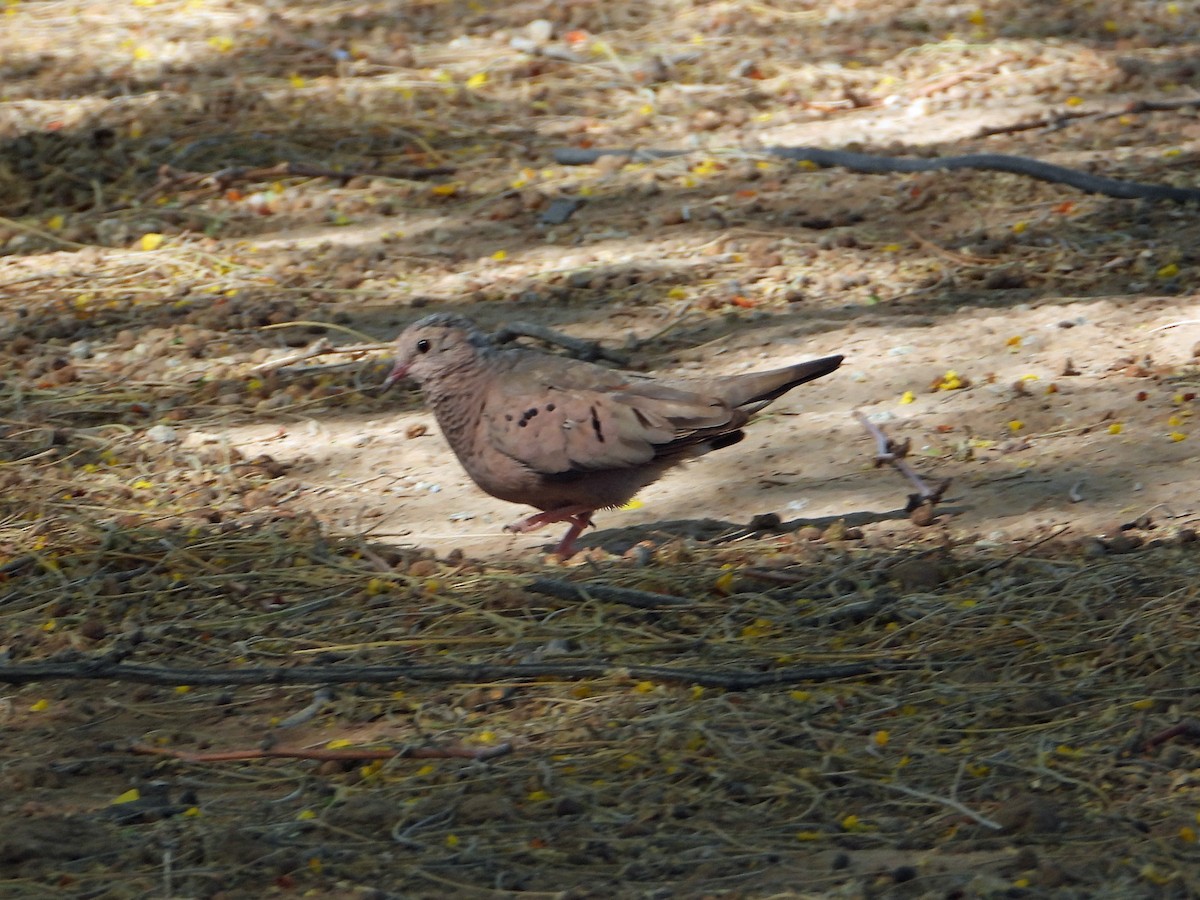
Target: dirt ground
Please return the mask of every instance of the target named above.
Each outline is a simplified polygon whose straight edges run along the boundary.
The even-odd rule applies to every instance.
[[[218,0],[10,2],[0,36],[0,700],[0,897],[327,897],[1189,897],[1200,891],[1197,684],[1200,453],[1200,222],[1195,207],[1111,199],[997,172],[860,175],[787,163],[756,150],[809,144],[893,155],[1017,154],[1131,181],[1196,186],[1200,107],[1168,103],[1199,95],[1200,3],[1128,3],[951,5],[913,2],[239,3]],[[379,394],[391,340],[406,323],[437,309],[464,312],[489,329],[528,321],[603,344],[644,372],[734,372],[838,352],[844,367],[774,404],[739,445],[673,472],[624,509],[602,512],[572,561],[546,557],[559,532],[504,533],[526,511],[483,495],[461,471],[413,388]],[[875,456],[856,410],[911,446],[910,462],[929,480],[952,479],[931,525],[905,515],[909,485]],[[567,167],[552,161],[557,147],[689,149],[687,156]],[[545,579],[590,587],[575,600],[529,590]],[[555,199],[581,202],[567,222],[544,221]]]

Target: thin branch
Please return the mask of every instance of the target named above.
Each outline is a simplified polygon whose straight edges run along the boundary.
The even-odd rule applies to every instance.
[[[531,337],[549,344],[564,348],[574,356],[586,361],[607,360],[626,367],[629,363],[628,355],[615,350],[611,350],[596,342],[575,338],[538,324],[523,322],[511,322],[500,329],[492,336],[495,343],[507,343],[518,337]]]
[[[593,599],[647,609],[693,605],[693,601],[686,598],[595,583],[578,584],[554,579],[540,579],[526,585],[525,589],[531,592],[550,596],[567,601],[587,601]]]
[[[271,360],[252,367],[250,373],[256,375],[272,372],[301,361],[307,360],[331,352],[332,346],[327,338],[323,337],[317,340],[307,347],[297,352],[276,360]]]
[[[922,505],[938,503],[951,483],[950,479],[945,479],[935,489],[928,486],[905,460],[909,450],[909,445],[907,441],[901,444],[889,438],[878,425],[872,422],[860,410],[854,410],[853,415],[875,440],[877,451],[875,459],[876,466],[888,464],[892,466],[910,481],[916,490],[916,494],[910,495],[907,511],[911,512]]]
[[[1134,115],[1146,112],[1172,111],[1200,105],[1200,98],[1191,97],[1182,99],[1164,100],[1141,100],[1133,101],[1116,110],[1094,111],[1064,111],[1045,116],[1008,125],[982,128],[974,136],[979,138],[1003,134],[1013,134],[1021,131],[1045,128],[1061,128],[1069,121],[1083,119],[1102,121],[1127,115]]]
[[[129,746],[130,753],[146,755],[163,756],[193,763],[202,763],[277,758],[305,759],[327,761],[368,761],[401,758],[425,759],[444,758],[461,758],[485,761],[509,754],[514,749],[510,743],[475,749],[459,747],[437,748],[433,747],[413,748],[408,747],[390,748],[332,749],[322,748],[255,748],[236,750],[198,752],[134,743]]]
[[[1167,742],[1176,738],[1187,738],[1193,740],[1200,740],[1200,722],[1195,719],[1185,719],[1147,738],[1143,743],[1143,751],[1148,752]]]
[[[160,194],[186,188],[193,188],[211,191],[224,191],[237,182],[260,182],[288,178],[328,178],[344,184],[355,177],[379,177],[403,180],[422,180],[455,173],[456,169],[448,166],[428,167],[409,167],[394,169],[346,169],[340,170],[294,162],[282,162],[270,167],[230,167],[212,172],[193,172],[177,169],[165,164],[158,168],[158,181],[138,198],[139,203],[144,203]]]
[[[1180,203],[1200,201],[1200,189],[1138,182],[1106,177],[1026,157],[1004,154],[971,154],[940,157],[895,157],[808,146],[777,146],[755,151],[767,156],[812,164],[818,167],[839,167],[855,173],[878,174],[947,171],[966,169],[1004,172],[1056,184],[1065,184],[1084,192],[1122,199],[1168,200]],[[646,161],[680,156],[697,151],[654,149],[605,149],[559,148],[554,151],[554,160],[561,165],[588,165],[607,155],[629,155],[633,161]]]
[[[544,678],[575,679],[608,677],[698,685],[735,691],[878,675],[905,669],[905,663],[883,660],[814,667],[784,667],[762,671],[714,671],[643,665],[624,665],[594,661],[568,663],[474,664],[363,667],[351,666],[309,666],[221,669],[179,669],[109,663],[105,658],[90,661],[0,666],[0,683],[20,684],[50,680],[94,680],[123,681],[169,686],[279,685],[416,682],[421,683],[484,683],[522,681],[526,682]]]
[[[313,700],[309,705],[284,719],[277,726],[282,729],[291,728],[307,723],[317,716],[321,711],[333,701],[334,697],[333,692],[327,687],[322,687],[315,691]]]
[[[871,781],[859,778],[852,778],[855,782],[886,788],[919,799],[945,806],[968,817],[978,824],[993,830],[1003,830],[1003,825],[973,810],[955,799],[934,794],[907,787],[898,783],[883,781]]]

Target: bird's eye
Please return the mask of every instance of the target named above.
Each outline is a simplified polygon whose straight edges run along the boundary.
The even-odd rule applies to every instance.
[[[428,352],[431,348],[430,342],[426,339],[421,339],[416,343],[416,348],[419,353],[424,354]]]

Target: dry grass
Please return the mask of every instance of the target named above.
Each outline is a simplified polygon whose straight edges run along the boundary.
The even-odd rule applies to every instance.
[[[605,676],[441,683],[343,684],[290,727],[270,727],[310,705],[310,689],[273,686],[170,688],[72,682],[31,685],[10,695],[8,786],[40,810],[75,811],[112,845],[78,865],[44,856],[28,860],[11,887],[32,887],[56,870],[81,892],[116,874],[140,891],[161,875],[185,895],[282,879],[301,885],[352,883],[432,896],[443,888],[599,892],[670,883],[685,892],[825,891],[848,880],[882,889],[913,879],[920,891],[992,893],[1019,885],[1113,897],[1164,885],[1181,896],[1193,890],[1195,804],[1187,774],[1197,761],[1188,740],[1146,743],[1155,733],[1195,713],[1198,563],[1194,543],[1170,542],[1132,555],[1090,560],[1047,544],[1004,556],[929,546],[870,548],[853,541],[805,542],[793,536],[708,548],[668,543],[649,565],[615,561],[575,579],[682,596],[687,604],[646,611],[600,602],[561,602],[525,591],[540,567],[447,562],[325,535],[306,519],[251,528],[88,527],[78,515],[73,528],[45,528],[21,566],[9,563],[3,605],[9,662],[75,661],[115,652],[124,664],[199,671],[304,665],[343,667],[603,663]],[[251,748],[268,735],[273,747],[514,746],[513,754],[486,763],[400,759],[383,762],[135,763],[127,748],[134,739],[185,751]],[[84,783],[120,795],[123,771],[166,780],[170,793],[120,831],[85,811]],[[711,675],[849,664],[878,668],[875,675],[729,692],[687,683]],[[695,678],[637,677],[644,665],[699,673]],[[52,758],[18,760],[51,734],[57,735]],[[171,848],[171,874],[156,851],[137,846]],[[231,856],[253,864],[252,871],[231,872]],[[239,832],[237,854],[219,836]],[[160,818],[193,805],[201,814]]]

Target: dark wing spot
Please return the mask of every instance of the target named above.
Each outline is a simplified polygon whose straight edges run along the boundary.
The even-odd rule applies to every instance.
[[[637,407],[633,407],[633,411],[638,422],[643,428],[649,428],[650,424],[649,420]]]
[[[517,424],[521,427],[525,427],[531,419],[539,413],[536,407],[525,410]]]
[[[596,407],[592,406],[590,409],[591,417],[591,424],[597,440],[602,443],[606,441],[602,429],[601,424]]]
[[[555,411],[556,407],[555,403],[548,403],[546,407],[546,412],[551,412]]]
[[[505,420],[509,422],[513,421],[513,417],[510,413],[505,415]]]

